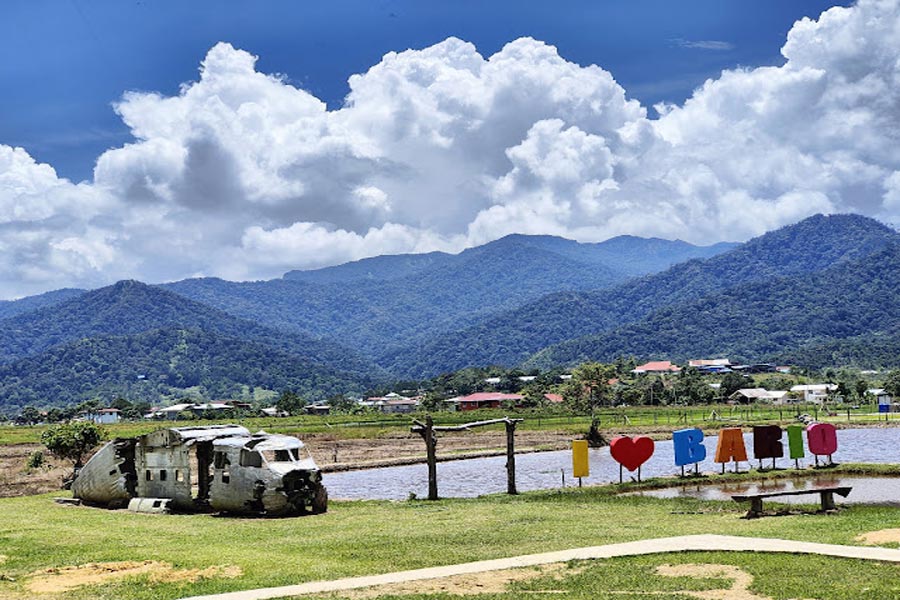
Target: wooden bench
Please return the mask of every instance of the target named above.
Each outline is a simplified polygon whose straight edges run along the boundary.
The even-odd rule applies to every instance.
[[[737,502],[742,502],[751,501],[751,506],[746,516],[748,518],[754,518],[763,516],[763,499],[781,496],[793,496],[811,494],[819,494],[823,511],[835,509],[834,498],[835,493],[845,498],[851,491],[853,487],[826,487],[824,488],[815,488],[806,490],[790,491],[760,492],[756,494],[732,495],[732,499]]]

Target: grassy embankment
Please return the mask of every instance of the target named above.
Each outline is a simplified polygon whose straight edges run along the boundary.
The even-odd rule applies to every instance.
[[[168,598],[400,570],[639,539],[701,533],[716,533],[852,544],[858,534],[900,526],[900,510],[891,507],[853,506],[831,515],[801,514],[753,520],[742,519],[743,509],[731,502],[707,502],[688,499],[666,500],[613,494],[628,485],[534,492],[515,497],[501,496],[428,502],[334,502],[326,515],[286,519],[227,518],[208,515],[153,515],[56,505],[49,495],[0,499],[0,598],[35,598],[33,572],[95,562],[156,561],[173,566],[162,576],[154,571],[99,585],[74,588],[58,593],[59,598]],[[730,558],[714,557],[715,562],[736,562],[768,578],[775,568],[788,574],[805,565],[809,578],[819,580],[818,568],[829,568],[829,577],[860,583],[860,578],[876,573],[895,582],[900,573],[896,567],[848,561],[773,557]],[[603,583],[581,583],[574,574],[572,597],[618,588],[625,576],[644,583],[641,569],[680,558],[661,557],[657,562],[604,561],[589,568],[611,568]],[[186,569],[205,569],[215,566],[239,567],[237,578],[214,576],[193,581],[177,574]],[[799,584],[784,588],[787,597],[818,597]],[[884,592],[890,584],[873,580],[871,588]],[[897,597],[891,595],[826,597]]]

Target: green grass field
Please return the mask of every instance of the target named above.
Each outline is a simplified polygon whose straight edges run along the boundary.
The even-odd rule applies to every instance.
[[[637,430],[666,430],[695,426],[714,430],[722,427],[772,423],[793,423],[797,413],[814,415],[820,421],[850,426],[897,422],[898,415],[880,415],[872,405],[851,409],[845,408],[828,411],[815,406],[795,405],[788,407],[765,405],[734,406],[728,405],[697,406],[628,407],[596,410],[594,416],[602,428],[613,428],[618,431]],[[253,418],[210,421],[141,421],[104,426],[110,437],[128,437],[145,434],[162,427],[238,422],[253,431],[261,429],[274,433],[296,434],[313,433],[328,433],[338,439],[372,438],[408,431],[412,420],[423,415],[399,415],[373,414],[357,415],[338,414],[322,416],[302,416],[282,418]],[[591,423],[592,416],[564,414],[552,409],[542,410],[484,410],[457,413],[441,412],[434,414],[436,424],[447,425],[511,416],[523,418],[520,429],[529,430],[558,431],[579,434],[586,432]],[[45,426],[0,426],[0,444],[38,443]]]
[[[120,581],[68,590],[59,598],[169,598],[401,570],[656,537],[703,533],[717,533],[851,544],[860,533],[900,526],[900,510],[891,507],[853,506],[831,515],[804,514],[749,520],[741,519],[744,510],[733,503],[669,500],[613,495],[613,486],[455,500],[398,502],[333,502],[327,515],[285,519],[243,519],[201,515],[152,515],[59,505],[48,495],[0,500],[0,571],[0,598],[33,598],[30,574],[40,570],[97,562],[153,560],[171,564],[176,569],[202,569],[218,565],[238,566],[242,574],[235,579],[213,578],[193,582],[140,575]],[[760,558],[759,567],[788,569],[792,557]],[[792,584],[781,597],[814,597]],[[578,598],[596,591],[575,582]],[[674,560],[664,556],[658,563]]]

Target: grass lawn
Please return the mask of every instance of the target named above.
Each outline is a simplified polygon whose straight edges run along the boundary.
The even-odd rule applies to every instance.
[[[477,595],[478,600],[511,600],[527,597],[562,597],[571,599],[632,598],[650,597],[657,599],[719,598],[731,600],[815,598],[833,600],[882,600],[900,597],[900,565],[838,558],[802,555],[788,557],[746,553],[704,552],[684,553],[570,562],[548,572],[535,568],[518,570],[512,581],[503,582],[505,572],[493,582],[473,575],[447,584],[424,582],[406,585],[377,596],[378,590],[370,590],[366,597],[381,600],[416,600],[436,597],[435,590],[443,585],[447,590],[437,596],[444,600],[467,600],[473,596],[454,593],[467,585],[483,589],[488,593]],[[308,600],[336,600],[340,595],[304,596]],[[424,589],[433,588],[427,593],[414,593],[417,585]],[[709,596],[698,596],[690,593],[706,592]]]
[[[175,576],[138,575],[115,582],[66,590],[59,598],[168,598],[378,573],[648,538],[701,533],[717,533],[849,544],[862,532],[900,527],[900,508],[853,506],[831,515],[804,514],[749,520],[739,518],[745,511],[733,503],[659,499],[611,495],[608,488],[573,489],[433,502],[333,502],[325,515],[285,519],[240,519],[201,515],[152,515],[57,505],[50,495],[0,499],[0,598],[32,598],[29,574],[39,570],[96,562],[130,561],[161,561],[177,569],[203,569],[218,565],[239,566],[241,574],[234,578],[215,577],[193,581]],[[822,563],[794,557],[738,557],[725,554],[714,561],[737,560],[748,569],[769,569],[782,568],[786,574],[796,564],[809,564],[803,575],[816,581]],[[630,559],[617,568],[614,561],[603,561],[625,577],[630,564],[653,565],[680,560],[674,556],[656,559]],[[859,567],[840,567],[837,571],[897,573],[894,567],[876,564]],[[603,593],[576,582],[577,592],[603,598]],[[783,597],[822,597],[800,590]],[[647,574],[639,578],[642,583],[653,579]],[[535,580],[521,585],[540,585]],[[869,597],[897,597],[893,594]]]

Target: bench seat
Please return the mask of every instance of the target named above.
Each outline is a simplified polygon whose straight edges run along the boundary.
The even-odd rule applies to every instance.
[[[784,491],[762,492],[754,494],[732,495],[732,499],[737,502],[742,502],[751,501],[751,507],[747,514],[747,518],[755,518],[763,515],[762,501],[766,498],[772,498],[782,496],[796,496],[810,494],[820,494],[821,507],[823,511],[831,510],[835,510],[834,497],[834,493],[842,497],[847,497],[853,487],[846,486],[835,486],[833,487],[823,487],[804,490]]]

